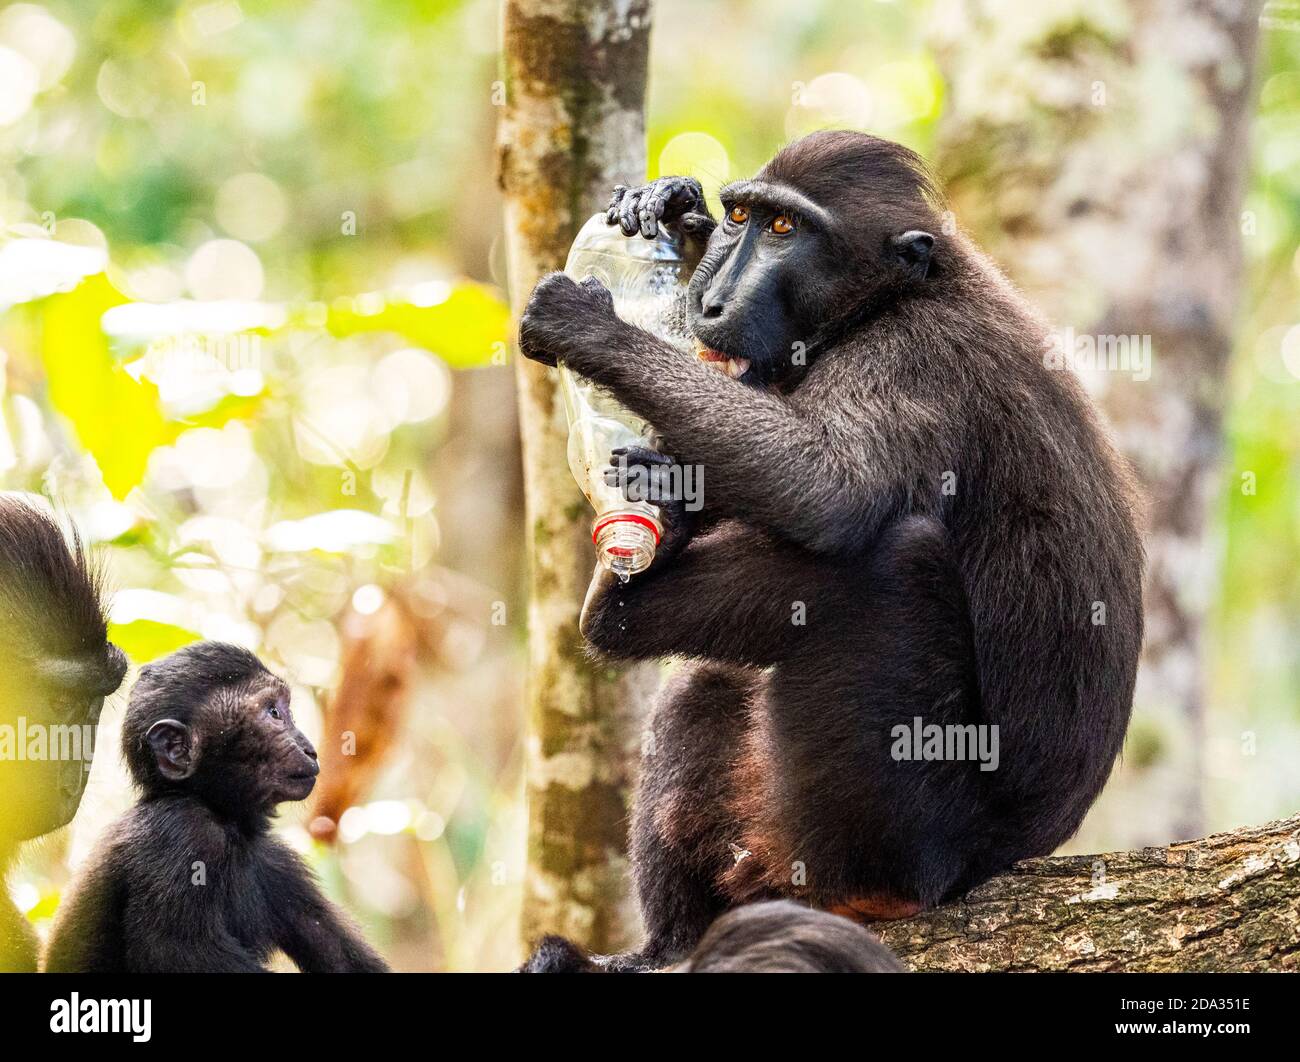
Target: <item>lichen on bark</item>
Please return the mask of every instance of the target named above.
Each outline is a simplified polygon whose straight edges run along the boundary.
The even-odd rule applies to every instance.
[[[1129,972],[1300,971],[1300,815],[1286,820],[1133,852],[1027,860],[974,890],[960,901],[910,919],[878,924],[874,929],[912,969],[926,971],[1124,971]]]
[[[586,657],[576,623],[593,561],[589,513],[565,465],[565,427],[551,372],[521,359],[517,363],[530,567],[528,735],[526,769],[529,811],[529,844],[522,931],[527,943],[545,932],[564,933],[594,951],[614,951],[634,943],[639,928],[628,894],[626,827],[640,718],[655,672],[649,667],[614,673]],[[613,184],[639,182],[645,175],[644,97],[650,23],[649,0],[506,0],[503,22],[503,56],[506,99],[499,135],[499,174],[505,198],[510,291],[516,315],[541,274],[562,268],[570,243],[584,220],[607,203]]]

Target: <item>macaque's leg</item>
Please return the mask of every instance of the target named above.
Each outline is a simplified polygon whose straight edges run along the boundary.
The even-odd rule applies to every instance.
[[[1012,747],[997,746],[998,731],[981,712],[975,644],[960,572],[941,524],[915,515],[889,525],[863,563],[855,613],[842,616],[837,636],[771,669],[752,733],[764,761],[744,778],[757,794],[745,802],[747,835],[741,844],[758,857],[739,862],[720,884],[737,902],[760,897],[767,890],[822,906],[882,916],[936,903],[985,861],[1004,859],[995,823],[1015,812],[990,806]],[[961,749],[950,742],[921,753],[911,737],[923,726],[942,735],[949,726],[961,731]]]
[[[640,780],[633,813],[630,843],[635,880],[647,936],[638,955],[613,957],[608,968],[661,968],[681,959],[693,948],[715,917],[729,905],[714,883],[734,860],[731,847],[741,834],[730,814],[730,768],[738,753],[749,718],[750,702],[763,678],[755,672],[715,665],[700,665],[676,674],[662,693],[643,747]]]
[[[741,665],[766,666],[801,652],[826,624],[841,623],[854,607],[855,571],[814,558],[798,548],[781,543],[752,528],[728,523],[707,536],[695,538],[676,556],[625,582],[597,567],[583,611],[582,630],[589,643],[612,658],[653,659],[676,655],[711,659]]]

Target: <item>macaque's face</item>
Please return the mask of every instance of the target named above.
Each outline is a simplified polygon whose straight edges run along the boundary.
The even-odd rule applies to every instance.
[[[104,697],[41,682],[27,675],[10,673],[0,680],[0,839],[24,840],[36,837],[67,824],[76,813],[88,779]]]
[[[822,253],[823,239],[816,221],[799,215],[773,195],[729,196],[724,189],[725,217],[710,237],[708,247],[691,280],[688,303],[691,329],[699,344],[699,357],[715,369],[750,385],[764,386],[782,379],[805,364],[802,355],[813,330],[807,316],[814,310],[804,281]]]
[[[230,673],[213,667],[211,659],[201,668],[183,651],[145,669],[133,693],[124,728],[124,747],[129,759],[137,753],[137,740],[148,749],[134,763],[132,770],[144,791],[189,792],[228,816],[270,814],[280,802],[304,800],[313,790],[320,769],[315,748],[293,722],[289,687],[248,655],[233,656]],[[208,654],[229,653],[228,648],[218,646]]]
[[[212,731],[211,719],[223,720],[205,742],[200,735],[202,786],[224,786],[235,778],[241,779],[247,806],[270,810],[280,803],[305,799],[313,790],[320,769],[315,748],[296,726],[290,706],[290,690],[284,682],[266,672],[259,680],[227,697],[217,693],[211,715],[204,711],[199,726]]]

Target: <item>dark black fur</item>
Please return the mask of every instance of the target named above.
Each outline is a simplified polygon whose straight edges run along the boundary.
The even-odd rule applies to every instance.
[[[74,532],[70,547],[55,521],[39,509],[13,495],[0,495],[0,646],[0,723],[18,740],[20,724],[32,733],[37,728],[95,728],[106,696],[117,690],[127,667],[122,651],[107,641],[107,625],[101,600],[101,582]],[[43,760],[0,756],[0,971],[36,969],[35,938],[25,920],[10,904],[2,881],[20,842],[55,830],[72,819],[84,791],[93,743],[82,746],[80,731],[76,745],[60,746],[79,751],[81,758],[60,758],[61,752]]]
[[[133,690],[123,726],[122,750],[142,799],[106,832],[59,911],[46,959],[47,970],[85,972],[232,972],[264,970],[270,954],[281,949],[301,970],[311,972],[382,971],[388,967],[319,890],[297,855],[269,832],[270,819],[280,802],[306,799],[319,772],[315,750],[292,722],[288,688],[245,649],[218,643],[199,643],[144,668]]]
[[[748,904],[723,914],[712,925],[687,959],[666,971],[677,973],[858,973],[905,972],[905,967],[876,936],[849,919],[784,900]],[[544,937],[520,971],[530,973],[614,973],[604,961],[590,958],[564,937]]]
[[[751,363],[738,381],[618,320],[605,290],[553,273],[538,284],[520,326],[525,355],[567,365],[603,385],[658,430],[665,454],[705,468],[703,520],[674,519],[654,567],[624,585],[597,570],[582,624],[591,645],[617,658],[692,657],[660,699],[633,818],[633,866],[648,934],[642,954],[620,960],[633,967],[669,965],[691,952],[717,914],[744,902],[783,895],[868,916],[900,913],[957,896],[1018,859],[1051,852],[1074,832],[1107,779],[1126,730],[1142,633],[1140,545],[1131,480],[1073,375],[1044,367],[1047,329],[987,258],[961,236],[943,234],[937,195],[917,157],[902,147],[859,133],[813,134],[780,152],[752,183],[723,190],[723,202],[749,211],[714,228],[690,284],[692,329],[705,348]],[[896,761],[890,729],[917,716],[927,724],[996,724],[1000,729],[1000,769],[982,773],[974,761]],[[671,224],[676,195],[655,197],[650,188],[631,193]],[[771,225],[783,213],[795,227],[783,237]],[[1096,602],[1106,606],[1105,625],[1094,624]]]

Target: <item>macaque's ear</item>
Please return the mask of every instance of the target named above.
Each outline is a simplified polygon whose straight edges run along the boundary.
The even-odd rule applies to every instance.
[[[892,238],[891,243],[893,253],[900,264],[914,271],[919,279],[924,279],[929,270],[931,255],[936,239],[929,233],[919,230],[910,230]]]
[[[181,781],[191,776],[195,769],[197,758],[192,732],[189,727],[173,719],[165,719],[154,723],[148,730],[146,737],[153,752],[159,773],[168,781]]]

